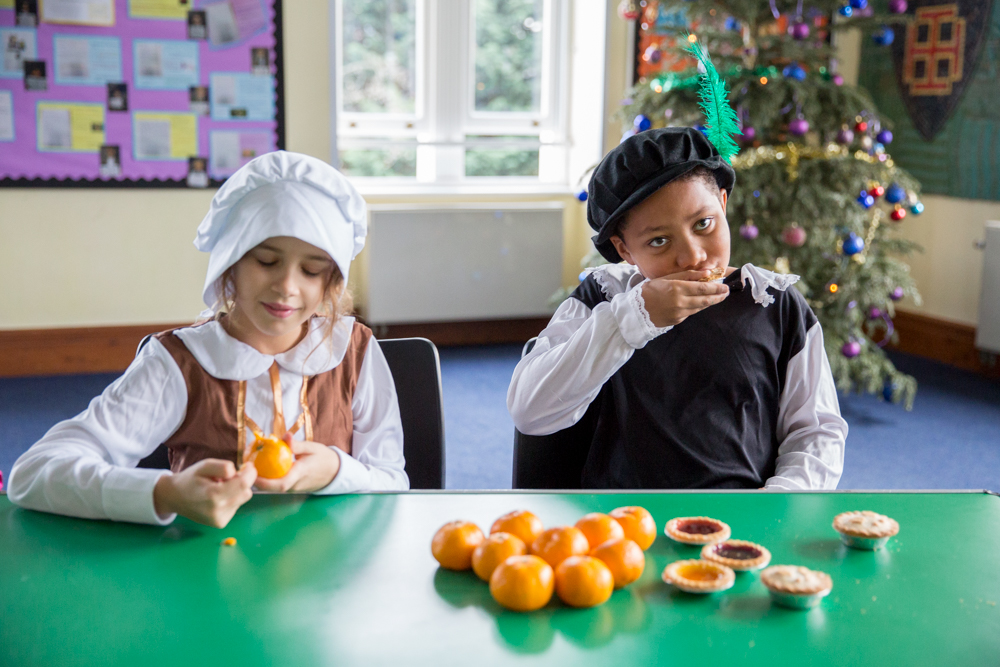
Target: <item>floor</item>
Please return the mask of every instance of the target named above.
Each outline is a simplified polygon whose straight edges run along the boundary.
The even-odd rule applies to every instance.
[[[841,409],[850,426],[841,489],[953,489],[968,488],[1000,490],[1000,383],[937,363],[896,353],[893,358],[899,368],[915,376],[920,384],[917,400],[911,412],[872,396],[841,396]],[[513,426],[505,405],[506,389],[520,353],[520,345],[440,349],[446,418],[446,481],[450,489],[502,489],[511,487]],[[0,471],[7,473],[18,456],[56,422],[81,412],[118,374],[101,374],[42,378],[0,379]]]

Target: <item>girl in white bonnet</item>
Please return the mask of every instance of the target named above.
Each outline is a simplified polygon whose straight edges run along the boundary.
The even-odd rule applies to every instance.
[[[280,150],[254,159],[230,178],[217,193],[194,241],[197,249],[211,253],[203,295],[211,319],[195,325],[157,334],[145,345],[127,370],[79,415],[58,424],[18,459],[10,474],[8,497],[21,507],[81,517],[166,525],[178,515],[221,528],[252,495],[252,489],[328,494],[409,488],[404,468],[402,429],[392,375],[372,332],[350,316],[350,297],[345,288],[351,262],[363,247],[367,230],[365,202],[344,176],[321,160]],[[258,478],[256,468],[245,461],[255,440],[271,434],[289,443],[296,458],[288,474],[278,479]],[[171,471],[136,468],[137,463],[163,443],[168,449]]]

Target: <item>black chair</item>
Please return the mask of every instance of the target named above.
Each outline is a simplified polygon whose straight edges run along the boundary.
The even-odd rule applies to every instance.
[[[404,437],[405,469],[409,478],[411,489],[443,489],[445,480],[445,451],[444,422],[440,365],[437,349],[431,341],[419,337],[378,341],[392,373],[397,394]],[[167,448],[162,445],[140,462],[137,467],[150,468],[169,468]],[[140,351],[149,339],[148,335],[139,345]]]
[[[581,420],[568,428],[549,435],[539,436],[524,435],[515,428],[512,485],[513,489],[581,489],[583,468],[587,458],[598,415],[599,403],[594,401]],[[522,357],[530,352],[536,340],[532,338],[523,348]]]

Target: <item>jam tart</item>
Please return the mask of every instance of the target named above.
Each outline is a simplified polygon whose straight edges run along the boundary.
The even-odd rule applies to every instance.
[[[715,544],[727,540],[731,535],[731,529],[726,523],[707,517],[700,516],[696,517],[682,517],[674,518],[667,522],[664,531],[667,536],[678,542],[693,545]]]
[[[899,533],[899,524],[890,517],[870,511],[851,511],[837,515],[833,522],[833,528],[839,532],[842,540],[847,546],[858,549],[874,550],[883,547],[889,538]]]
[[[737,571],[749,571],[758,570],[767,566],[772,558],[770,552],[763,546],[744,540],[731,539],[715,544],[707,545],[702,549],[701,559],[723,565]]]
[[[817,606],[823,598],[829,594],[832,588],[832,581],[829,575],[823,572],[811,570],[801,566],[778,565],[769,567],[761,573],[760,580],[769,590],[773,599],[777,604],[796,609],[807,609]]]
[[[705,560],[690,559],[672,562],[662,572],[662,579],[666,582],[685,592],[701,594],[717,592],[729,589],[733,586],[735,579],[735,573],[731,568]]]

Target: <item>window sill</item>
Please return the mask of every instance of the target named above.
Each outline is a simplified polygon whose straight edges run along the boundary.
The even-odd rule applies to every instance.
[[[560,197],[575,196],[576,190],[566,185],[547,183],[527,183],[491,184],[469,183],[447,185],[406,183],[380,183],[366,182],[360,179],[351,179],[360,194],[367,198],[371,197],[381,199],[397,199],[404,198],[408,200],[459,196],[466,197],[494,197],[498,196],[511,197],[525,196],[536,197]]]

